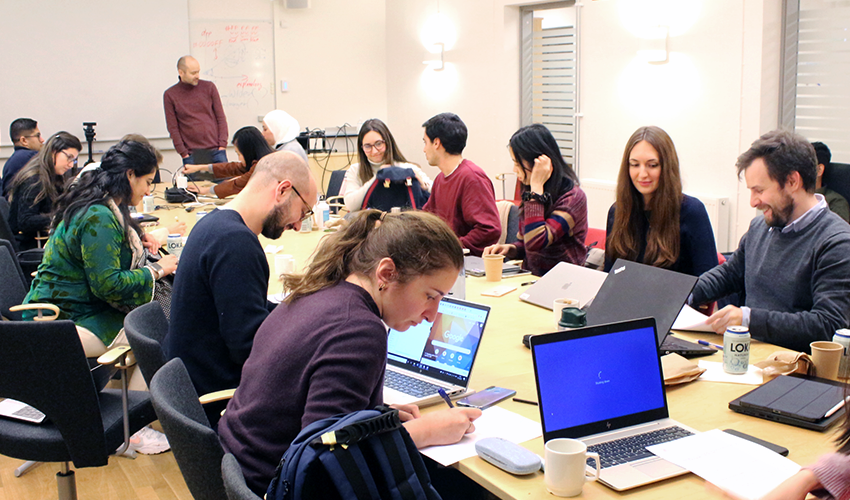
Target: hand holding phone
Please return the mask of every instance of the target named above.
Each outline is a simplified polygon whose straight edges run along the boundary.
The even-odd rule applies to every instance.
[[[516,391],[495,386],[491,386],[484,390],[461,399],[456,402],[458,406],[469,407],[483,409],[487,408],[495,404],[516,394]]]

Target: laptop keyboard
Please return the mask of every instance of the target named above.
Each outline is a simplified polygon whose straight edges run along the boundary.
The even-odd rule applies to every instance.
[[[386,370],[384,384],[385,386],[403,393],[417,397],[417,398],[429,396],[435,394],[440,386],[423,381],[391,370]]]
[[[693,433],[679,427],[675,426],[646,433],[589,446],[587,451],[599,454],[602,469],[654,456],[646,447],[692,435]],[[594,459],[587,459],[587,465],[595,467]]]

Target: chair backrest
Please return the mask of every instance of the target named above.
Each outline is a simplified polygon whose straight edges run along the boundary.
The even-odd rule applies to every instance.
[[[228,500],[263,500],[251,491],[247,486],[241,468],[233,454],[227,453],[222,457],[221,468],[224,485]]]
[[[13,246],[16,253],[18,250],[17,241],[13,233],[9,224],[9,218],[10,206],[6,198],[0,196],[0,238],[9,241]]]
[[[346,169],[332,171],[326,192],[325,200],[329,200],[331,198],[340,196],[340,192],[343,184],[346,172]],[[339,207],[335,206],[330,206],[330,213],[335,214],[339,212]]]
[[[124,320],[125,333],[146,383],[150,386],[153,376],[166,361],[162,345],[164,339],[168,332],[169,324],[160,304],[156,301],[152,301],[129,312]]]
[[[171,446],[176,460],[186,483],[194,498],[215,499],[227,500],[221,473],[221,460],[224,453],[216,433],[210,426],[185,366],[178,357],[164,364],[153,377],[150,384],[151,397],[159,420]]]
[[[593,248],[597,248],[605,251],[606,245],[606,241],[607,233],[605,229],[589,228],[586,233],[585,246],[589,246],[593,243]]]
[[[14,249],[11,243],[6,240],[0,239],[0,284],[0,315],[11,320],[21,320],[22,316],[20,312],[11,312],[8,308],[22,303],[28,290],[26,279],[14,253]]]
[[[831,162],[829,167],[823,178],[823,182],[826,186],[835,191],[850,201],[850,164]]]
[[[517,237],[519,226],[518,206],[512,203],[509,209],[506,227],[503,229],[506,231],[505,238],[505,244],[515,243],[518,239]]]
[[[76,467],[90,467],[107,465],[109,452],[115,451],[107,449],[103,423],[98,397],[84,352],[73,322],[65,320],[47,322],[17,321],[0,321],[0,397],[12,398],[31,405],[45,414],[51,423],[40,426],[42,432],[47,432],[45,425],[55,426],[65,443],[71,459]],[[0,438],[0,454],[23,457],[25,452],[19,438],[10,443]],[[27,444],[30,449],[38,446],[38,442]]]

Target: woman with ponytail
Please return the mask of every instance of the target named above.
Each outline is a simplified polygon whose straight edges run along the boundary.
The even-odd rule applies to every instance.
[[[387,352],[387,331],[384,324],[401,332],[424,321],[434,322],[440,300],[451,289],[464,260],[459,240],[442,220],[425,212],[386,213],[366,209],[355,216],[346,228],[324,238],[305,274],[285,276],[284,286],[290,293],[258,329],[251,354],[243,367],[242,381],[217,427],[223,447],[238,458],[249,487],[259,495],[264,495],[283,453],[304,426],[329,416],[372,408],[383,403],[382,391]],[[474,430],[473,422],[481,413],[475,408],[453,408],[420,416],[416,405],[399,406],[405,427],[418,447],[453,443]]]
[[[103,156],[100,168],[84,174],[56,200],[51,235],[45,247],[45,254],[25,303],[46,302],[60,307],[60,319],[69,319],[79,326],[87,328],[108,346],[122,329],[124,317],[129,310],[152,300],[155,281],[174,272],[177,266],[176,256],[166,256],[156,264],[145,265],[144,246],[154,250],[160,245],[145,234],[129,213],[128,206],[139,204],[150,189],[157,165],[157,156],[152,146],[134,141],[120,141]]]

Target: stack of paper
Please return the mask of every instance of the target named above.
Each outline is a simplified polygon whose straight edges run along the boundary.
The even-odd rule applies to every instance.
[[[713,331],[710,326],[705,323],[708,317],[687,305],[685,305],[680,312],[673,325],[671,328],[672,330],[691,331],[712,333]]]

